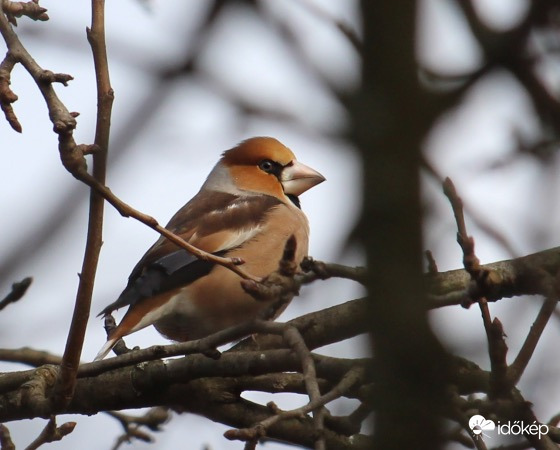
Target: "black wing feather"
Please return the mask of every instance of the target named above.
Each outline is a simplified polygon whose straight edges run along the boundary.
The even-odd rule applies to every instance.
[[[183,249],[181,249],[164,256],[152,262],[142,270],[133,272],[126,287],[116,301],[106,307],[99,315],[108,314],[114,310],[124,306],[134,304],[143,299],[152,297],[159,294],[191,283],[197,279],[210,273],[215,263],[201,260]]]

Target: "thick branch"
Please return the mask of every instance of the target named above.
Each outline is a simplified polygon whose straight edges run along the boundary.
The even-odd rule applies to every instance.
[[[167,389],[174,385],[198,379],[199,382],[206,383],[206,377],[234,377],[282,372],[291,372],[300,370],[301,364],[299,357],[286,348],[276,350],[225,353],[218,361],[201,355],[192,355],[186,358],[164,361],[155,361],[141,365],[130,366],[91,377],[78,378],[76,393],[67,409],[42,401],[40,394],[44,394],[54,382],[53,371],[47,366],[34,371],[35,375],[28,384],[33,382],[37,385],[31,393],[26,389],[18,389],[7,393],[0,397],[0,422],[35,417],[44,417],[63,412],[89,413],[110,410],[162,405],[174,405],[177,398],[167,397]],[[366,368],[367,360],[351,360],[313,355],[318,376],[324,379],[337,380],[354,367]],[[118,395],[106,386],[119,386]],[[184,399],[188,404],[191,399]]]
[[[560,246],[518,258],[483,265],[479,266],[483,271],[491,272],[491,276],[487,280],[484,294],[488,301],[495,301],[507,297],[536,294],[548,296],[550,292],[548,284],[544,282],[547,275],[555,276],[560,268]],[[462,304],[465,298],[479,294],[479,288],[464,269],[426,275],[428,286],[430,304],[431,308]]]

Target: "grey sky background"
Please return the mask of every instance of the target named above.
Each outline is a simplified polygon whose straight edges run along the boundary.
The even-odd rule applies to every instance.
[[[319,170],[328,180],[302,196],[302,205],[311,223],[310,254],[317,259],[355,265],[364,263],[361,253],[348,241],[360,208],[360,160],[344,135],[348,130],[349,118],[328,85],[349,93],[359,82],[359,55],[328,18],[333,17],[360,33],[359,5],[353,0],[260,0],[264,21],[241,3],[231,4],[203,46],[196,75],[174,79],[162,87],[156,83],[156,73],[175,68],[193,42],[193,35],[209,3],[205,0],[151,0],[147,7],[135,0],[107,2],[107,35],[112,83],[115,93],[111,154],[107,184],[116,194],[132,206],[157,218],[162,224],[197,191],[222,151],[255,134],[274,136],[293,149],[299,160]],[[66,172],[58,159],[57,142],[43,102],[29,76],[19,66],[12,75],[12,88],[20,98],[14,107],[25,131],[19,136],[0,120],[0,148],[3,154],[1,188],[0,297],[13,282],[31,274],[35,281],[24,299],[0,313],[0,346],[10,348],[31,346],[58,354],[63,351],[84,251],[87,214],[87,189]],[[557,158],[552,158],[546,168],[533,159],[513,155],[514,130],[529,143],[538,135],[529,100],[514,80],[499,72],[481,80],[462,106],[442,119],[425,142],[425,156],[443,176],[451,176],[473,215],[500,232],[515,254],[467,218],[469,230],[476,238],[478,256],[484,263],[516,256],[558,245]],[[90,24],[89,1],[41,0],[51,19],[44,23],[20,19],[17,32],[28,49],[42,67],[75,76],[68,86],[56,89],[69,110],[80,112],[75,139],[86,144],[93,141],[96,99],[93,66],[84,28]],[[83,359],[91,360],[105,340],[102,321],[94,315],[119,295],[134,264],[158,237],[152,230],[106,207],[104,240]],[[444,74],[464,74],[479,66],[481,55],[451,1],[423,0],[419,16],[418,59],[427,69]],[[424,194],[427,219],[424,238],[442,271],[460,267],[462,256],[456,242],[452,212],[434,179],[424,175]],[[528,400],[537,401],[536,413],[543,421],[557,412],[560,395],[549,374],[558,371],[558,322],[551,322],[521,385]],[[449,308],[432,313],[434,328],[453,350],[487,367],[484,327],[476,309]],[[221,436],[226,427],[186,414],[174,417],[153,445],[136,441],[124,448],[243,448],[241,443],[230,443]],[[110,449],[121,430],[117,421],[99,413],[96,417],[62,416],[58,420],[78,420],[76,430],[52,448]],[[285,320],[363,295],[360,287],[348,281],[332,280],[306,287],[279,320]],[[518,348],[541,302],[530,300],[501,301],[490,308],[504,323],[510,348]],[[494,27],[507,29],[523,16],[527,2],[519,0],[477,0],[478,9]],[[46,421],[34,420],[9,424],[16,445],[26,445],[37,435]],[[144,346],[167,342],[150,328],[129,337],[126,344]],[[360,343],[348,342],[324,349],[325,353],[349,356],[362,354]],[[27,249],[29,256],[7,266],[5,261],[22,249],[31,236],[40,236],[47,244]],[[234,97],[265,111],[279,111],[292,120],[280,120],[272,114],[243,115]],[[294,31],[301,57],[297,57],[278,31],[279,23]],[[44,237],[43,220],[60,209],[65,220]],[[280,407],[293,407],[306,401],[302,396],[273,396]],[[556,66],[542,68],[554,88]],[[338,402],[336,413],[350,412],[352,402]],[[156,112],[139,127],[135,126],[151,109]],[[20,367],[0,362],[0,370],[14,370]],[[266,449],[287,448],[271,442]],[[65,199],[78,198],[65,207]]]

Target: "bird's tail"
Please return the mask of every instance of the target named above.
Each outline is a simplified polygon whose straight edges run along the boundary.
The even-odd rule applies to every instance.
[[[116,343],[119,338],[120,337],[115,337],[117,338],[111,338],[107,340],[94,359],[94,361],[97,361],[103,359],[111,350]]]

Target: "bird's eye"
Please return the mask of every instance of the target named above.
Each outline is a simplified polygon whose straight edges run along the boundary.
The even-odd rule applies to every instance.
[[[262,160],[258,165],[258,167],[262,170],[267,173],[272,173],[274,170],[274,164],[272,161],[268,160]]]

